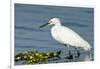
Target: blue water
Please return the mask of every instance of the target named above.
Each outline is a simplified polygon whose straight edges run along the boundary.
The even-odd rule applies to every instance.
[[[32,50],[34,49],[43,52],[53,51],[57,51],[62,50],[62,54],[61,55],[62,59],[56,60],[59,62],[63,62],[66,60],[62,58],[65,57],[67,53],[68,54],[67,50],[64,46],[53,39],[50,33],[50,30],[51,26],[47,26],[41,29],[39,29],[39,26],[47,22],[50,18],[55,17],[56,17],[60,18],[63,24],[64,25],[70,28],[75,31],[79,34],[80,34],[82,38],[89,42],[93,49],[94,43],[94,25],[94,9],[92,8],[73,7],[67,7],[51,6],[36,5],[20,4],[15,4],[15,54],[18,53],[22,52],[26,50]],[[86,52],[83,50],[78,49],[82,52],[81,53],[80,59],[83,61],[88,61],[89,59]],[[75,50],[72,47],[72,49],[73,54]],[[18,62],[20,63],[15,63],[16,65],[22,63]],[[92,54],[93,54],[93,50],[92,49]],[[93,59],[93,55],[92,56]]]

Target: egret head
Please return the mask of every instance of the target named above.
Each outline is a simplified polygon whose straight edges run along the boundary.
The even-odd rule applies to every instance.
[[[53,18],[49,20],[48,23],[50,25],[54,25],[60,22],[60,19],[58,18]]]
[[[41,28],[47,25],[54,25],[60,23],[60,19],[58,18],[53,18],[49,20],[48,21],[47,23],[40,26],[40,28]]]

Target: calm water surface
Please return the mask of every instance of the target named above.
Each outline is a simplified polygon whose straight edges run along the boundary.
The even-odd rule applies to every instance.
[[[39,29],[39,26],[47,22],[50,18],[55,17],[56,17],[60,18],[63,24],[64,25],[72,29],[81,35],[81,37],[88,41],[94,49],[93,44],[94,46],[93,37],[94,35],[94,31],[93,27],[94,27],[93,23],[94,15],[93,17],[94,11],[94,9],[92,8],[88,8],[72,7],[66,7],[50,6],[44,6],[36,5],[20,4],[15,4],[15,54],[22,52],[26,50],[33,50],[33,49],[37,50],[41,52],[57,51],[61,50],[62,51],[61,56],[62,58],[58,60],[51,62],[65,62],[66,59],[64,59],[68,53],[66,48],[64,46],[53,39],[50,33],[50,30],[51,26],[47,26],[41,29]],[[88,61],[89,59],[88,55],[87,57],[87,52],[86,52],[83,50],[79,49],[81,53],[80,60],[83,61]],[[71,50],[74,55],[75,53],[75,51],[72,47]],[[16,65],[21,64],[21,62],[17,63],[15,63]],[[93,57],[93,49],[92,51],[92,59]]]

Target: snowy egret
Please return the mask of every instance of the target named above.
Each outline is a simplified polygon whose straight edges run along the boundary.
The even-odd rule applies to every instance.
[[[54,39],[67,47],[67,48],[69,48],[69,46],[74,47],[75,47],[75,48],[77,52],[78,57],[80,54],[78,50],[76,49],[78,48],[82,48],[86,51],[92,50],[91,49],[91,45],[78,34],[71,29],[62,25],[60,19],[58,18],[53,18],[51,19],[47,22],[47,23],[40,26],[40,28],[41,28],[47,25],[53,25],[53,27],[51,29],[51,34]],[[70,50],[69,49],[67,50],[69,50],[70,57],[72,57],[73,58],[71,54],[70,54]]]

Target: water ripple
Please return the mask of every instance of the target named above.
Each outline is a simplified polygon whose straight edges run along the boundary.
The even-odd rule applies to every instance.
[[[47,32],[45,30],[33,28],[26,27],[20,26],[15,26],[16,29],[24,30],[31,31],[42,32]]]
[[[71,22],[69,22],[65,24],[69,26],[81,27],[87,27],[90,26],[82,23],[77,23],[73,22],[75,23]]]

